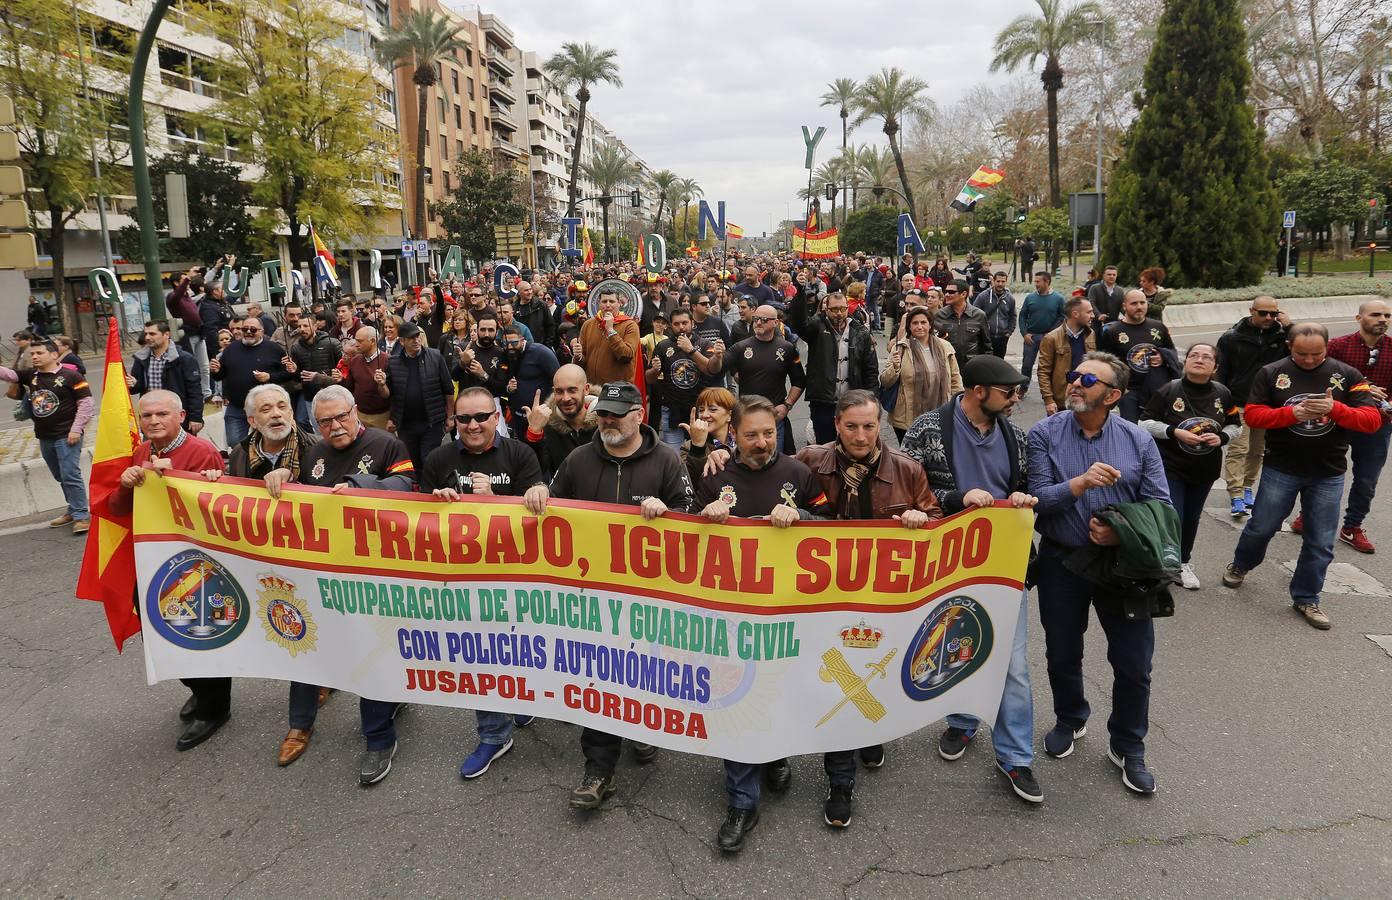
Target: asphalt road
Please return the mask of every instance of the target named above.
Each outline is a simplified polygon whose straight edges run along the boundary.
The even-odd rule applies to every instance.
[[[309,754],[288,769],[273,763],[286,724],[283,683],[238,681],[232,721],[205,746],[176,754],[177,710],[188,694],[176,681],[146,687],[138,639],[117,656],[97,607],[71,599],[81,545],[67,532],[32,527],[4,535],[0,631],[0,790],[7,812],[0,842],[0,893],[21,897],[498,896],[742,897],[1109,896],[1144,897],[1367,897],[1392,895],[1392,787],[1383,779],[1392,730],[1386,699],[1392,683],[1392,637],[1381,646],[1366,635],[1392,635],[1392,512],[1378,503],[1367,526],[1385,550],[1368,558],[1340,545],[1325,602],[1334,630],[1317,633],[1290,610],[1283,564],[1297,556],[1298,538],[1278,535],[1269,560],[1238,593],[1218,585],[1236,537],[1221,489],[1213,492],[1194,561],[1205,589],[1180,593],[1177,617],[1158,622],[1148,758],[1161,790],[1148,800],[1127,793],[1104,754],[1110,678],[1096,626],[1086,669],[1095,717],[1072,758],[1035,762],[1047,801],[1036,809],[1014,798],[993,768],[985,735],[955,764],[936,756],[937,725],[889,745],[886,767],[859,775],[854,825],[842,833],[821,823],[825,783],[818,757],[796,758],[791,792],[765,801],[763,819],[741,856],[724,859],[713,844],[725,804],[720,762],[664,752],[650,768],[621,763],[619,794],[597,815],[575,814],[565,800],[581,773],[577,728],[545,721],[517,734],[517,748],[477,782],[460,782],[455,768],[477,739],[471,714],[416,706],[400,718],[401,750],[391,777],[369,790],[355,784],[360,740],[354,698],[336,695],[323,710]],[[1037,618],[1031,617],[1031,648],[1038,736],[1053,723]],[[1040,402],[1031,398],[1018,413],[1024,425],[1038,417]]]

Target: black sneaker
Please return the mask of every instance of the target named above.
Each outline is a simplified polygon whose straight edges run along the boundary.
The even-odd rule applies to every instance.
[[[1087,732],[1085,725],[1075,730],[1059,723],[1045,735],[1044,746],[1046,753],[1052,757],[1058,759],[1065,758],[1073,753],[1075,739],[1085,736]]]
[[[958,728],[949,726],[940,737],[938,745],[938,754],[947,761],[954,761],[961,758],[965,753],[969,743],[973,736]]]
[[[837,828],[847,828],[851,821],[851,815],[853,792],[853,785],[841,784],[832,784],[829,789],[828,797],[824,807],[824,821],[829,826]]]
[[[653,762],[657,755],[658,751],[656,747],[652,745],[635,742],[632,744],[634,753],[635,760],[638,765],[647,765]]]
[[[570,804],[573,808],[590,810],[597,809],[601,806],[606,798],[614,793],[616,789],[613,776],[605,777],[586,775],[582,780],[581,784],[575,788],[570,796]]]
[[[883,766],[885,762],[885,752],[882,744],[859,749],[859,757],[862,764],[870,769],[877,769]]]
[[[1021,798],[1032,803],[1042,803],[1044,799],[1042,791],[1030,767],[1024,766],[1007,767],[997,760],[997,769],[1009,779],[1014,793]]]
[[[742,848],[746,835],[756,827],[759,819],[759,809],[738,809],[730,806],[727,811],[727,817],[718,830],[717,844],[722,851],[730,853],[739,852]]]
[[[1128,756],[1124,757],[1109,744],[1107,756],[1121,771],[1122,782],[1127,789],[1142,795],[1153,795],[1157,789],[1154,777],[1147,767],[1143,756]]]

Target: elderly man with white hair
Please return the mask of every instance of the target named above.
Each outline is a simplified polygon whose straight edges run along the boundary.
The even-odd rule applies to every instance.
[[[253,388],[248,394],[244,407],[250,428],[248,436],[230,449],[225,473],[235,477],[265,479],[269,487],[273,480],[277,490],[282,483],[299,480],[301,464],[309,448],[319,442],[318,435],[305,432],[295,424],[293,402],[288,392],[280,385],[266,384]],[[217,480],[223,473],[221,467],[202,472],[210,480]]]
[[[134,489],[143,483],[149,471],[162,472],[171,470],[202,472],[221,467],[222,459],[219,451],[210,441],[182,429],[185,413],[180,395],[168,390],[156,388],[140,396],[137,408],[139,425],[144,439],[133,452],[133,464],[122,473],[119,485],[109,499],[109,507],[115,514],[127,514],[131,509]],[[182,681],[193,693],[178,714],[188,724],[176,742],[176,750],[183,751],[191,749],[209,738],[226,722],[230,714],[231,678],[190,678]]]

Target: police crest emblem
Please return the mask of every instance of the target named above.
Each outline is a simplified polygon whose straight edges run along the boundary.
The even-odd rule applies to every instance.
[[[1285,373],[1279,373],[1275,380],[1275,388],[1282,390],[1289,389],[1292,383],[1289,375]]]
[[[317,627],[308,610],[310,605],[296,596],[294,583],[276,576],[263,576],[259,578],[258,613],[268,641],[285,649],[292,657],[302,652],[309,652],[316,649],[317,637]]]

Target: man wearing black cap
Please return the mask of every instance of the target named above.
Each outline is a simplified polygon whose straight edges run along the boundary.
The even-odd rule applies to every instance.
[[[691,504],[693,490],[677,451],[659,442],[656,431],[642,423],[643,397],[630,382],[611,382],[604,385],[594,409],[599,427],[592,443],[575,449],[560,463],[549,489],[553,498],[638,506],[643,519],[653,520],[669,510],[686,511]],[[586,763],[583,779],[571,794],[570,805],[582,809],[598,809],[615,790],[614,775],[622,744],[619,737],[585,727],[580,738]],[[646,744],[635,744],[635,753],[640,764],[651,762],[657,751]]]
[[[1007,419],[1020,397],[1027,378],[1007,362],[993,355],[976,355],[960,369],[965,390],[944,405],[921,415],[906,433],[901,451],[921,462],[944,513],[951,515],[967,508],[987,507],[998,500],[1009,500],[1016,508],[1032,508],[1038,500],[1027,492],[1027,435]],[[1032,771],[1033,709],[1027,658],[1028,589],[1022,595],[1008,671],[992,737],[998,770],[1009,779],[1014,794],[1031,803],[1043,802],[1043,793]],[[939,743],[939,755],[950,762],[961,758],[980,723],[972,716],[951,715]]]
[[[450,415],[449,402],[455,390],[448,364],[438,351],[426,346],[421,328],[411,321],[400,326],[399,337],[403,352],[390,356],[387,369],[387,395],[390,401],[389,431],[394,432],[406,446],[416,471],[423,471],[426,456],[442,443],[446,421]]]

